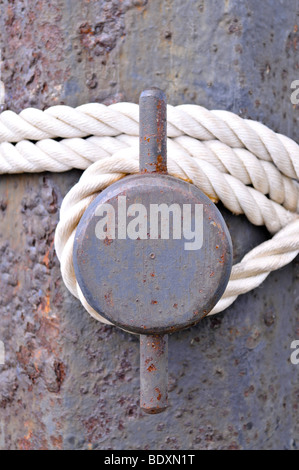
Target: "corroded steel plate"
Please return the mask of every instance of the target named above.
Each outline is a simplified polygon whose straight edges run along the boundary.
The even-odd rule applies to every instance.
[[[230,236],[222,216],[214,204],[200,191],[193,185],[167,175],[145,175],[129,176],[114,184],[102,192],[93,202],[82,217],[76,232],[73,257],[76,276],[82,291],[89,304],[111,322],[127,330],[141,334],[167,333],[195,324],[208,313],[222,296],[228,281],[232,264],[232,248]]]

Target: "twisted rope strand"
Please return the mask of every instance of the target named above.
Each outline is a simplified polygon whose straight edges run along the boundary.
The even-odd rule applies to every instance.
[[[202,142],[187,136],[182,136],[174,139],[168,139],[168,153],[176,157],[177,161],[183,160],[187,155],[191,156],[199,162],[204,161],[217,168],[220,172],[230,174],[246,185],[252,185],[255,189],[263,194],[268,194],[270,199],[291,211],[299,211],[299,186],[298,182],[282,174],[272,162],[260,160],[245,149],[233,149],[216,140]],[[21,141],[15,145],[5,142],[0,144],[0,173],[40,172],[45,171],[59,172],[66,171],[72,168],[85,169],[92,163],[100,159],[113,155],[118,151],[130,147],[138,148],[139,142],[138,137],[123,134],[115,138],[109,137],[71,138],[58,142],[51,139],[46,139],[39,141],[35,144],[29,141]],[[218,200],[214,193],[214,201]],[[136,152],[135,148],[131,153]]]
[[[10,111],[4,111],[0,116],[0,142],[19,142],[23,140],[39,140],[58,137],[65,138],[82,137],[90,135],[103,136],[114,136],[125,134],[139,136],[139,130],[138,105],[131,103],[119,103],[108,106],[97,103],[92,103],[73,108],[66,106],[55,106],[42,111],[31,108],[25,109],[18,115]],[[292,178],[299,178],[298,145],[290,139],[275,133],[261,123],[244,119],[228,111],[209,111],[200,106],[192,105],[181,105],[175,107],[168,105],[168,136],[174,138],[185,134],[200,140],[217,140],[233,148],[245,148],[262,160],[273,161],[282,173]]]

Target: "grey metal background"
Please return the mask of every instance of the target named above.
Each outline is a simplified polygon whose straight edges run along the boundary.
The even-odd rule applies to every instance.
[[[260,288],[240,298],[225,313],[203,320],[198,326],[171,336],[169,341],[170,407],[164,415],[148,416],[139,411],[139,347],[137,338],[111,327],[103,326],[92,319],[66,290],[62,282],[53,246],[53,237],[62,198],[79,177],[81,172],[75,170],[64,174],[1,176],[0,183],[0,340],[4,341],[7,355],[5,366],[0,366],[0,449],[140,449],[298,449],[298,427],[299,367],[290,363],[290,343],[299,337],[299,260],[271,275]],[[176,104],[191,102],[213,108],[228,109],[242,116],[260,120],[275,130],[288,135],[298,141],[298,108],[290,103],[291,82],[299,78],[298,40],[299,2],[295,0],[252,0],[248,1],[226,0],[193,1],[165,0],[83,1],[39,0],[32,2],[3,0],[1,4],[1,29],[2,78],[6,89],[6,107],[18,111],[27,106],[42,108],[61,103],[73,106],[92,101],[111,102],[120,100],[137,101],[141,90],[153,84],[166,90],[169,103]],[[248,250],[268,237],[266,229],[253,227],[242,217],[234,217],[220,207],[232,234],[235,262]]]

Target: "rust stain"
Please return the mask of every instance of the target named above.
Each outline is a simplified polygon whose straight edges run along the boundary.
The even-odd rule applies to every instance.
[[[63,442],[63,438],[61,435],[57,437],[55,436],[51,436],[51,442],[53,446],[56,450],[62,450]]]
[[[108,292],[104,297],[108,305],[110,305],[112,307],[114,306],[113,295],[112,297],[112,292]]]
[[[47,251],[43,259],[43,262],[47,268],[48,270],[50,267],[50,254],[52,259],[53,255],[53,251],[54,243],[54,239],[53,239],[48,250]]]
[[[49,313],[51,312],[50,301],[50,294],[51,293],[47,292],[44,298],[41,299],[41,302],[38,308],[38,311],[45,315],[47,317],[49,317]]]
[[[66,376],[66,373],[65,366],[62,362],[56,361],[54,363],[54,369],[56,377],[56,381],[58,386],[58,390],[59,392]]]
[[[26,434],[23,438],[19,440],[18,445],[19,450],[33,450],[33,446],[31,442],[31,440],[33,436],[34,423],[30,420],[31,421],[25,421],[24,426],[26,430],[27,433]]]
[[[108,246],[112,244],[113,242],[113,240],[108,238],[109,237],[106,237],[103,242],[106,246]]]
[[[217,261],[221,264],[224,264],[225,262],[225,256],[223,253],[220,257],[221,258]]]
[[[167,164],[165,158],[164,160],[162,155],[163,151],[162,147],[165,140],[166,127],[165,124],[166,119],[165,110],[165,105],[164,100],[159,99],[157,103],[157,151],[158,153],[156,161],[156,171],[159,173],[167,173]]]

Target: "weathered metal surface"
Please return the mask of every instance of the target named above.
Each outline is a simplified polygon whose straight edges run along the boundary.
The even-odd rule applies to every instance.
[[[166,410],[168,403],[168,335],[140,335],[140,406],[147,414],[157,414]]]
[[[167,140],[166,136],[167,132],[167,125],[166,96],[159,88],[153,88],[142,92],[139,101],[139,128],[140,150],[140,171],[146,173],[152,173],[156,172],[161,173],[167,173]]]
[[[114,324],[129,331],[141,334],[163,334],[177,331],[195,324],[209,312],[218,301],[225,289],[230,275],[232,260],[232,250],[230,236],[222,216],[212,201],[193,185],[167,175],[143,174],[128,177],[106,188],[93,202],[84,213],[76,231],[74,247],[74,264],[77,280],[86,299],[91,306]],[[152,229],[155,221],[151,210],[153,205],[165,204],[167,211],[174,203],[180,214],[167,217],[169,234],[166,239],[162,234],[160,217],[157,234],[152,235]],[[135,218],[135,212],[131,217],[127,217],[127,212],[136,204],[142,204],[145,214],[141,213],[147,238],[143,238],[141,227],[129,237],[129,225]],[[179,223],[181,228],[183,216],[187,219],[184,206],[190,206],[192,226],[197,232],[195,240],[188,240],[181,231],[181,239],[175,232]],[[103,224],[108,217],[108,226],[113,218],[115,233],[100,239],[96,236],[97,226],[101,219]],[[106,204],[112,208],[114,212],[101,217],[99,211]],[[202,207],[203,215],[202,220],[195,215],[196,206]],[[201,231],[202,222],[202,240],[197,240]],[[193,245],[199,246],[195,251]],[[185,247],[192,244],[191,249]]]
[[[139,409],[138,338],[112,327],[103,326],[93,320],[63,286],[52,242],[61,199],[78,180],[80,172],[74,171],[64,174],[0,176],[0,244],[1,248],[0,339],[5,342],[6,364],[0,367],[0,448],[101,449],[298,449],[298,431],[299,367],[290,363],[290,343],[299,336],[299,260],[270,275],[260,288],[240,298],[225,312],[212,318],[206,317],[197,326],[169,336],[169,356],[175,358],[169,366],[170,400],[176,406],[160,416],[144,415]],[[212,108],[229,109],[245,117],[261,120],[270,127],[298,141],[298,108],[290,102],[291,82],[298,79],[298,1],[199,1],[187,0],[132,2],[39,0],[35,3],[4,0],[2,4],[1,18],[2,79],[6,89],[6,107],[18,111],[27,106],[44,107],[60,103],[75,105],[87,102],[124,99],[137,102],[139,90],[153,84],[167,90],[168,101],[173,104],[191,102]],[[265,229],[254,227],[242,217],[234,217],[219,205],[232,235],[235,263],[250,249],[270,236]]]

